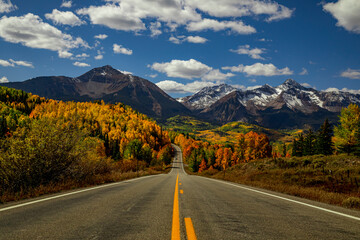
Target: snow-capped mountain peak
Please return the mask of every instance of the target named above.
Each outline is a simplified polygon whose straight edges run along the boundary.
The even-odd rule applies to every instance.
[[[198,92],[191,96],[186,97],[177,99],[180,102],[184,104],[188,107],[192,109],[203,109],[210,106],[211,105],[223,97],[232,92],[237,90],[237,88],[235,88],[227,84],[220,84],[222,85],[218,85],[210,87],[206,87],[202,89]]]

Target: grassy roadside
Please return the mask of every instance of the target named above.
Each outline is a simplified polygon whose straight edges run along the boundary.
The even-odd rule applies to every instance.
[[[122,181],[139,177],[150,175],[155,175],[159,174],[168,173],[171,169],[170,165],[166,167],[149,168],[141,170],[137,173],[132,171],[127,172],[115,171],[107,174],[94,176],[86,181],[76,182],[71,180],[56,184],[50,183],[46,185],[41,185],[33,189],[30,189],[25,192],[21,191],[17,193],[6,193],[0,196],[0,205],[3,203],[14,201],[38,197],[43,195],[57,193],[64,191],[73,190],[79,188],[90,187],[103,184]]]
[[[229,181],[279,192],[321,202],[360,210],[360,158],[352,156],[343,155],[335,156],[325,156],[319,155],[317,156],[270,159],[259,160],[252,162],[239,164],[227,169],[225,172],[214,169],[205,171],[201,173],[197,173],[197,175]],[[186,169],[188,173],[193,174],[188,169]]]

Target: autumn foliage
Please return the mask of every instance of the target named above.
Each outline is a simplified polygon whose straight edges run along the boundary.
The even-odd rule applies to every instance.
[[[182,133],[175,138],[175,144],[177,144],[183,149],[183,158],[193,172],[201,172],[208,169],[212,169],[225,170],[229,167],[237,164],[241,162],[250,162],[259,159],[271,157],[272,148],[269,140],[267,136],[263,134],[259,134],[252,131],[246,134],[240,134],[236,144],[232,145],[214,144],[185,137]]]
[[[114,172],[119,173],[129,171],[135,171],[149,167],[163,168],[171,162],[172,149],[168,132],[164,130],[154,121],[123,104],[106,104],[102,102],[65,102],[45,99],[19,90],[0,87],[0,202],[3,195],[17,193],[25,194],[41,186],[51,186],[71,182],[91,184],[101,177]]]

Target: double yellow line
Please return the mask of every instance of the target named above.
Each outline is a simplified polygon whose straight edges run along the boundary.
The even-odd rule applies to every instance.
[[[180,225],[179,206],[179,173],[177,176],[175,190],[174,197],[173,210],[172,229],[172,234],[171,239],[174,240],[180,240]],[[191,218],[185,218],[185,225],[186,229],[187,237],[188,240],[197,240],[194,228],[192,222]]]

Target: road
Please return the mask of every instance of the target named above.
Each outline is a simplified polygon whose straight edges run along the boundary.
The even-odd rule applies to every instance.
[[[34,199],[7,204],[0,206],[0,239],[148,239],[211,239],[350,239],[360,239],[360,212],[350,210],[263,190],[252,188],[245,186],[186,174],[183,169],[181,153],[179,148],[175,146],[177,150],[172,169],[170,173],[146,177],[69,192],[52,195]]]

